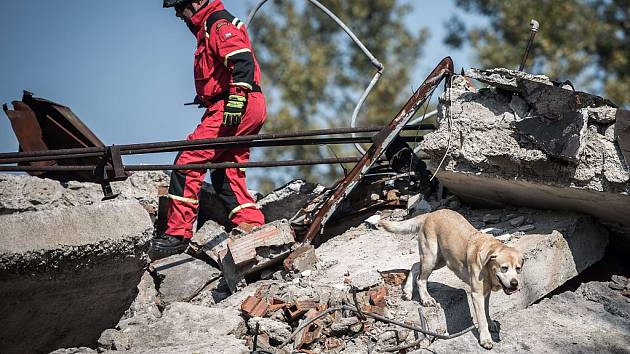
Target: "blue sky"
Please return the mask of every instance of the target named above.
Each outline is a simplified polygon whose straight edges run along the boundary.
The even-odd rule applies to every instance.
[[[199,109],[183,105],[194,97],[192,74],[192,55],[195,43],[193,37],[181,21],[174,16],[172,9],[162,9],[161,0],[105,1],[66,0],[58,1],[31,0],[0,2],[0,103],[21,99],[23,89],[31,91],[36,95],[67,105],[87,124],[105,144],[119,144],[183,139],[194,129],[202,113]],[[414,30],[424,25],[431,28],[431,37],[416,67],[415,73],[418,84],[442,57],[451,54],[457,68],[471,66],[473,57],[468,49],[453,51],[443,45],[444,24],[455,10],[452,0],[444,1],[413,1],[414,11],[404,21]],[[17,151],[17,142],[4,113],[0,119],[0,152]],[[174,154],[125,157],[125,163],[171,163]],[[224,1],[227,8],[238,17],[245,18],[253,1],[229,1]],[[470,21],[481,21],[471,17]]]

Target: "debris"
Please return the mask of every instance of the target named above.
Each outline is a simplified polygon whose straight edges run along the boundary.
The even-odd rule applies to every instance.
[[[221,272],[207,263],[191,256],[187,254],[178,254],[154,262],[149,266],[149,270],[158,281],[160,297],[166,304],[174,302],[188,302],[201,292],[207,284],[220,277]]]
[[[365,220],[365,223],[369,225],[373,228],[377,228],[381,219],[381,215],[379,214],[374,214]]]
[[[286,220],[271,223],[264,226],[251,233],[235,239],[230,239],[227,244],[228,248],[225,256],[221,260],[222,268],[224,276],[229,287],[232,292],[236,292],[244,283],[244,276],[258,270],[262,269],[280,261],[291,252],[291,247],[295,243],[293,232]]]
[[[496,224],[500,222],[501,222],[501,216],[498,214],[487,214],[483,216],[483,222],[487,224]]]
[[[259,325],[259,334],[267,334],[270,340],[270,344],[279,344],[287,340],[290,336],[292,332],[291,327],[287,324],[282,322],[267,318],[262,318],[257,316],[249,319],[247,323],[250,329],[256,328],[256,325]]]
[[[322,330],[322,326],[318,322],[320,321],[316,321],[305,327],[297,337],[295,344],[295,349],[300,349],[304,346],[312,343],[317,340],[321,336]],[[314,318],[320,314],[319,310],[315,308],[310,308],[306,313],[304,317],[303,322],[309,321]]]
[[[307,244],[299,247],[294,251],[284,260],[283,264],[286,271],[291,272],[302,273],[306,271],[310,271],[314,270],[317,260],[315,253],[315,248],[311,245]]]
[[[523,216],[519,216],[509,220],[510,225],[511,225],[514,227],[520,227],[525,221],[525,217]]]
[[[6,104],[2,107],[7,115],[20,145],[20,152],[31,152],[74,148],[97,147],[105,147],[102,142],[69,108],[54,102],[41,98],[34,97],[32,92],[24,91],[22,101],[12,101],[15,110],[9,110]],[[45,178],[63,181],[75,180],[84,182],[88,181],[95,182],[93,172],[70,172],[35,172],[30,174]],[[95,165],[98,160],[97,156],[75,158],[23,163],[24,165],[41,166],[72,166]]]
[[[411,215],[417,215],[431,212],[433,209],[429,203],[425,200],[423,194],[415,194],[417,195],[410,196],[407,203],[407,209]]]
[[[405,281],[409,273],[408,269],[404,270],[393,270],[385,271],[381,272],[381,275],[385,284],[392,286],[398,286],[402,285]]]
[[[269,309],[269,304],[263,299],[258,297],[252,296],[248,296],[242,304],[240,309],[250,317],[264,317],[267,313]]]
[[[425,136],[419,147],[430,156],[430,165],[435,169],[446,155],[445,163],[437,175],[441,183],[462,200],[471,205],[493,207],[512,205],[544,209],[569,210],[593,215],[620,234],[630,235],[630,197],[627,193],[630,188],[630,171],[618,152],[624,140],[612,142],[602,133],[612,123],[602,123],[589,119],[605,110],[617,109],[616,119],[623,115],[611,102],[603,98],[554,86],[548,78],[505,69],[469,70],[466,75],[488,84],[490,88],[472,92],[461,86],[454,86],[443,96],[438,109],[439,129]],[[466,139],[455,139],[462,136]]]
[[[350,280],[350,284],[356,287],[360,291],[369,289],[378,285],[384,281],[378,271],[374,270],[364,270],[356,273],[352,274]]]
[[[136,200],[121,200],[74,207],[57,208],[50,205],[39,210],[0,215],[0,226],[2,230],[0,241],[0,295],[3,300],[0,304],[0,310],[4,317],[3,328],[0,332],[0,346],[3,352],[47,352],[70,343],[85,343],[96,340],[102,331],[118,321],[133,302],[138,285],[147,263],[146,251],[153,229],[149,214]],[[20,177],[30,181],[42,181],[35,177]],[[24,321],[28,318],[37,320]]]

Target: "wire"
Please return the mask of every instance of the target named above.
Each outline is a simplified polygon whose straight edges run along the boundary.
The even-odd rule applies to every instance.
[[[446,113],[447,120],[448,126],[449,131],[448,138],[447,148],[439,164],[430,180],[432,182],[441,168],[444,162],[450,151],[451,146],[452,142],[452,125],[451,106],[450,108],[451,102],[451,97],[450,97],[453,85],[453,79],[456,77],[462,75],[453,74],[449,79],[449,87],[447,91],[447,99],[446,99],[448,103]]]

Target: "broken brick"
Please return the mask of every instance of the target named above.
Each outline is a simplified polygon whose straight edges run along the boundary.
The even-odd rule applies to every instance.
[[[287,308],[288,316],[292,321],[300,317],[307,312],[312,309],[318,308],[318,303],[314,301],[299,301]]]
[[[258,298],[254,296],[248,296],[241,305],[241,310],[249,316],[252,317],[264,317],[267,313],[269,309],[269,305],[264,299]]]
[[[383,287],[378,288],[374,289],[368,291],[368,295],[371,304],[382,308],[386,307],[386,303],[387,289]]]

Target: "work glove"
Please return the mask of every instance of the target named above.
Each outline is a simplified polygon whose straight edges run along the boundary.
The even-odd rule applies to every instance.
[[[241,120],[246,108],[247,100],[247,91],[242,88],[233,86],[230,90],[229,96],[224,109],[223,124],[225,126],[235,126],[240,124]]]

